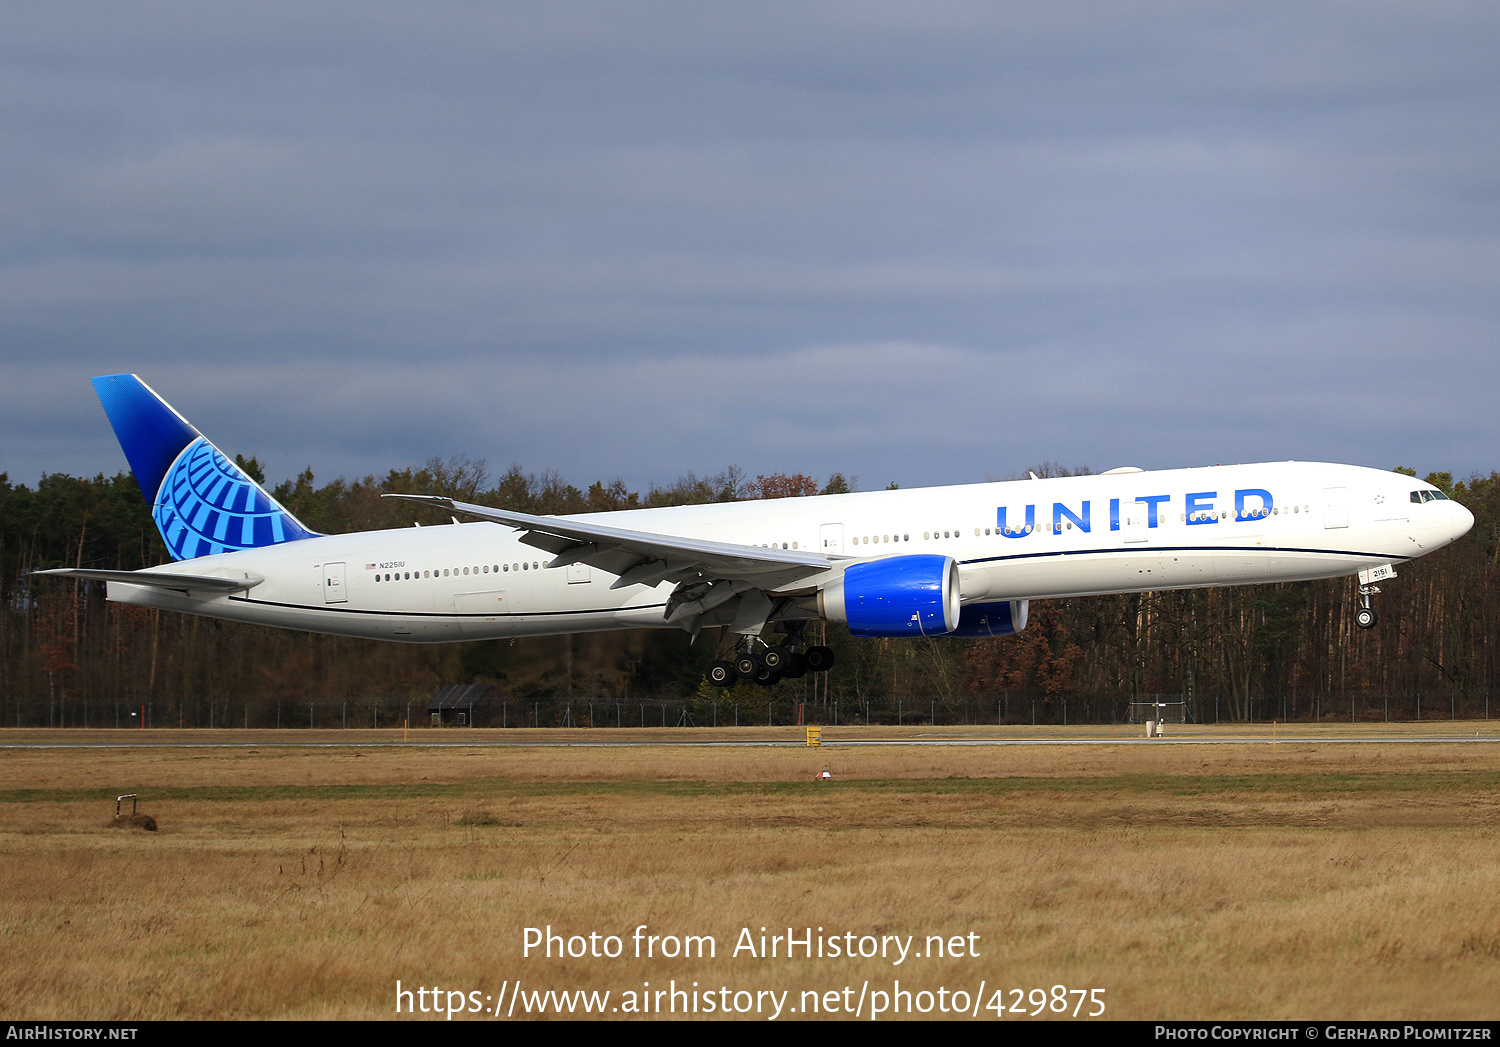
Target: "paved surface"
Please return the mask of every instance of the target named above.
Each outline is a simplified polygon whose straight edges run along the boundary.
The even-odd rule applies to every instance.
[[[281,748],[332,749],[341,748],[440,748],[461,749],[490,748],[567,747],[626,748],[648,746],[667,746],[720,748],[753,747],[806,747],[802,740],[679,741],[646,739],[638,741],[519,740],[433,741],[305,741],[207,742],[179,741],[41,742],[0,743],[0,750],[83,749],[248,749]],[[934,738],[846,740],[824,740],[821,747],[920,746],[943,747],[974,746],[1103,746],[1136,745],[1163,746],[1206,745],[1335,744],[1500,744],[1500,737],[1370,735],[1337,737],[1269,734],[1243,737],[1198,737],[1034,738]]]

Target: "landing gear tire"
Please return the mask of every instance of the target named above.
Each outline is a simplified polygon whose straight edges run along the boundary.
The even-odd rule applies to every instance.
[[[754,682],[758,685],[765,687],[770,687],[781,681],[781,673],[769,669],[765,669],[755,677]]]
[[[1370,607],[1361,607],[1356,609],[1355,616],[1355,624],[1362,629],[1369,629],[1374,628],[1378,620],[1376,613]]]
[[[807,649],[805,656],[808,671],[815,672],[827,672],[834,665],[834,655],[830,647],[824,646],[814,646]]]
[[[735,669],[732,663],[725,661],[715,661],[710,667],[707,675],[710,683],[717,687],[729,687],[735,682],[736,676]]]
[[[788,658],[785,666],[781,671],[782,677],[788,679],[802,678],[808,671],[806,655],[794,652]]]
[[[791,653],[787,648],[779,646],[772,646],[761,652],[760,657],[762,663],[765,668],[779,672],[783,670],[790,660]]]
[[[755,680],[764,669],[759,657],[753,653],[746,652],[737,656],[733,663],[733,671],[739,678],[747,680]]]

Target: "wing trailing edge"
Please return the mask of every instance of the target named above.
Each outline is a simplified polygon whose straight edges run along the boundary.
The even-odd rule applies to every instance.
[[[781,550],[687,538],[597,524],[584,519],[534,515],[470,504],[439,496],[389,494],[384,496],[421,503],[495,522],[526,532],[520,540],[555,555],[548,568],[583,562],[619,576],[624,584],[647,584],[653,575],[660,573],[656,585],[680,571],[690,571],[695,576],[781,584],[829,571],[834,565],[828,558],[812,552]]]
[[[611,588],[674,582],[678,584],[667,605],[664,620],[696,634],[708,618],[721,618],[735,633],[758,634],[775,607],[769,594],[805,587],[813,578],[838,570],[833,562],[817,553],[708,541],[615,527],[582,519],[533,515],[459,502],[440,496],[387,494],[393,497],[483,519],[522,531],[521,541],[555,555],[546,567],[554,568],[581,562],[618,576]]]

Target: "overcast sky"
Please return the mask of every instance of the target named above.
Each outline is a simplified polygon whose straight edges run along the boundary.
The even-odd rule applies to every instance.
[[[1152,468],[1291,458],[1473,472],[1500,468],[1500,192],[1500,7],[1491,3],[526,3],[4,3],[0,54],[0,467],[15,481],[126,469],[87,378],[135,371],[227,453],[257,454],[274,482],[310,466],[321,482],[459,454],[589,482],[621,477],[633,488],[723,469],[856,474],[863,489],[1004,478],[1047,458],[1071,466]]]

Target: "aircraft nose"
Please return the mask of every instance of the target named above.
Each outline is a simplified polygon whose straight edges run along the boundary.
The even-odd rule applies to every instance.
[[[1473,526],[1475,522],[1475,517],[1469,509],[1454,501],[1449,501],[1451,519],[1452,523],[1452,538],[1456,540],[1468,532]]]

